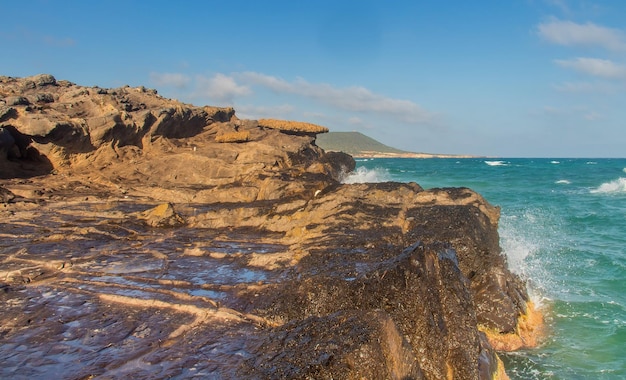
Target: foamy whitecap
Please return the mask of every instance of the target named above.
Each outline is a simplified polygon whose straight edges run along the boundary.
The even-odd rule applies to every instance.
[[[563,180],[558,180],[554,183],[559,184],[570,184],[572,183],[568,180],[562,179]]]
[[[484,161],[487,165],[492,166],[508,166],[508,163],[504,161]]]
[[[361,183],[370,183],[385,182],[391,180],[387,170],[380,168],[368,169],[364,167],[359,167],[354,171],[346,175],[342,181],[342,183],[348,184]]]
[[[626,193],[626,178],[621,177],[617,179],[609,182],[607,182],[602,184],[597,188],[590,191],[592,193],[609,194],[613,194]]]
[[[560,161],[553,160],[552,162],[551,160],[551,164],[560,164]]]

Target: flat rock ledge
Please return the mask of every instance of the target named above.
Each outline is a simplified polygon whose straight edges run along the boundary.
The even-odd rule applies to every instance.
[[[232,109],[196,107],[160,97],[152,89],[123,87],[118,89],[86,88],[45,74],[28,78],[0,77],[0,300],[0,334],[1,378],[78,378],[360,379],[507,379],[497,352],[536,346],[543,332],[543,318],[530,301],[523,281],[509,270],[500,249],[497,229],[499,210],[469,188],[424,189],[415,183],[341,184],[342,175],[354,169],[354,159],[341,153],[326,153],[315,145],[315,130],[277,121],[269,128],[254,120],[239,120]]]

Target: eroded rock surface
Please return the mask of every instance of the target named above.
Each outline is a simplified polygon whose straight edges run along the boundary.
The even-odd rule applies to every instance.
[[[292,126],[285,130],[266,128],[251,120],[237,120],[232,109],[189,106],[159,97],[153,90],[125,87],[118,89],[85,88],[44,75],[26,79],[0,77],[0,127],[14,139],[5,138],[0,163],[0,298],[2,302],[0,336],[1,377],[20,378],[294,378],[485,379],[506,377],[494,349],[510,349],[532,344],[540,323],[529,304],[524,283],[508,270],[498,244],[497,225],[500,211],[468,188],[423,190],[419,185],[393,183],[343,185],[339,179],[355,165],[350,156],[324,152],[315,145],[315,134]]]

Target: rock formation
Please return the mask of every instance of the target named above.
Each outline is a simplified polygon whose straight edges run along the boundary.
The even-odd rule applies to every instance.
[[[542,320],[529,301],[523,281],[509,271],[499,247],[497,229],[499,210],[466,188],[424,190],[415,183],[341,184],[342,175],[354,169],[354,159],[342,153],[327,153],[315,145],[315,136],[326,128],[298,122],[239,120],[231,108],[197,107],[166,99],[143,87],[110,89],[79,86],[45,74],[27,78],[0,77],[0,285],[2,302],[0,335],[1,377],[24,378],[63,377],[86,378],[91,376],[149,378],[489,379],[506,377],[496,351],[534,345]]]

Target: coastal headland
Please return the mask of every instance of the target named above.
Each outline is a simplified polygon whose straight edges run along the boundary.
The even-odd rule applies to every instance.
[[[430,153],[405,151],[385,145],[374,139],[359,132],[329,132],[319,136],[316,144],[328,152],[344,152],[356,158],[416,158],[420,159],[433,158],[453,158],[457,159],[464,158],[475,158],[479,156],[452,154]]]
[[[499,209],[468,188],[423,189],[416,183],[341,184],[342,178],[356,166],[351,155],[325,151],[316,144],[317,136],[329,130],[318,125],[280,120],[239,120],[232,108],[199,107],[164,98],[146,87],[99,88],[82,86],[45,74],[24,78],[0,77],[0,349],[2,378],[157,378],[476,379],[507,379],[497,352],[536,346],[544,322],[529,300],[524,281],[510,271],[498,243]]]

